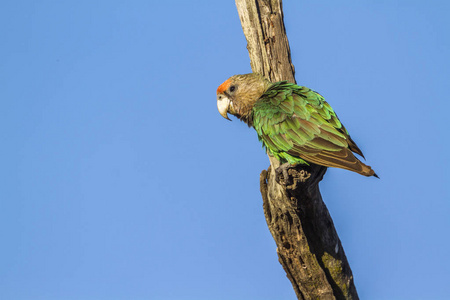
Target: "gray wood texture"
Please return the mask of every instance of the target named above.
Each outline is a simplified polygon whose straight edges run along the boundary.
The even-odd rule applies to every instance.
[[[269,155],[271,164],[267,170],[263,170],[260,176],[260,188],[263,200],[264,213],[270,231],[276,243],[279,260],[292,284],[298,299],[359,299],[355,287],[351,270],[340,241],[329,213],[322,199],[318,185],[326,171],[325,167],[315,165],[290,167],[283,172],[277,159]],[[236,0],[236,4],[246,39],[253,72],[262,74],[272,81],[288,80],[295,83],[294,68],[291,60],[289,44],[284,25],[281,0]]]

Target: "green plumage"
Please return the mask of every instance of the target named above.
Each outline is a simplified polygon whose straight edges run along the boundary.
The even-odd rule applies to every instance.
[[[353,155],[352,151],[362,156],[363,154],[350,137],[348,132],[342,124],[331,107],[320,94],[308,88],[283,81],[273,84],[255,103],[252,110],[253,125],[257,132],[259,139],[268,150],[282,162],[287,162],[293,165],[298,164],[306,164],[310,162],[322,165],[348,169],[369,176],[374,174],[370,167],[363,164]]]
[[[252,73],[241,75],[234,75],[219,86],[217,90],[217,102],[219,113],[228,120],[228,112],[256,129],[259,139],[270,153],[282,162],[286,162],[292,165],[311,163],[328,167],[335,167],[350,170],[366,176],[377,176],[371,167],[361,162],[353,153],[363,156],[361,151],[351,137],[330,106],[321,95],[311,89],[284,81],[272,83],[259,74]]]

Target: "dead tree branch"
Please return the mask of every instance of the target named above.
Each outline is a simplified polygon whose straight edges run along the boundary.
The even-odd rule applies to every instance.
[[[326,172],[326,168],[315,165],[294,167],[288,170],[289,177],[285,179],[282,173],[275,170],[279,167],[279,160],[269,156],[271,165],[267,170],[263,170],[260,176],[260,188],[263,199],[263,206],[266,220],[270,231],[276,243],[279,260],[287,274],[299,299],[358,299],[351,270],[332,220],[321,196],[318,185]],[[243,30],[247,40],[252,70],[265,76],[273,82],[283,80],[295,82],[294,69],[291,59],[289,45],[284,26],[281,0],[236,0],[237,7]]]

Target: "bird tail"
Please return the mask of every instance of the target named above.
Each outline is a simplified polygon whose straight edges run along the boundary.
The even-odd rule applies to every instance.
[[[379,179],[381,179],[380,178],[370,166],[366,165],[360,161],[358,160],[360,165],[362,169],[360,171],[352,170],[350,171],[354,171],[362,175],[370,177],[371,176],[373,176]]]
[[[357,158],[355,156],[350,149],[345,148],[340,151],[334,152],[324,150],[318,153],[310,154],[304,154],[300,155],[303,160],[328,167],[333,167],[340,168],[352,171],[368,177],[373,176],[379,178],[379,177],[371,167],[363,163]]]

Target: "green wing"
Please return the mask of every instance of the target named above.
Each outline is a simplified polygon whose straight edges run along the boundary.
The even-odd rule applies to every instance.
[[[275,156],[282,161],[286,161],[291,164],[306,163],[312,163],[329,167],[336,167],[350,170],[368,176],[374,175],[374,171],[368,166],[359,161],[352,152],[363,156],[361,151],[350,137],[347,131],[340,121],[331,107],[321,95],[310,89],[283,81],[274,83],[255,104],[253,110],[253,123],[259,138],[267,149]]]

